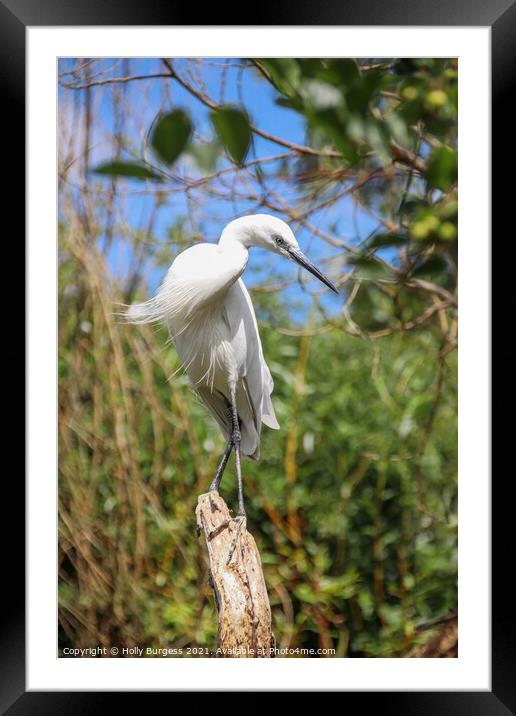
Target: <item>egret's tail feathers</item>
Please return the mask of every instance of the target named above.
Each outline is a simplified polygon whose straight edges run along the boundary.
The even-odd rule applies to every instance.
[[[242,455],[256,461],[259,460],[260,454],[260,437],[253,426],[248,424],[244,421],[241,422],[241,451]]]
[[[258,444],[258,446],[253,454],[249,454],[242,452],[242,457],[257,462],[260,460],[260,447]]]
[[[262,422],[268,427],[276,430],[281,428],[277,420],[273,409],[271,414],[262,414]]]
[[[269,369],[264,360],[263,361],[263,370],[262,374],[263,378],[263,390],[261,410],[261,418],[263,423],[272,429],[279,429],[280,427],[276,417],[274,408],[271,397],[274,387],[274,383]]]

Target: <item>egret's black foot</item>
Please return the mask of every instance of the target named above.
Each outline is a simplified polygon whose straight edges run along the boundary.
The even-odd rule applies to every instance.
[[[219,465],[215,476],[209,488],[210,493],[212,491],[218,492],[221,481],[229,459],[229,457],[233,448],[233,443],[231,439],[230,439],[227,444]]]

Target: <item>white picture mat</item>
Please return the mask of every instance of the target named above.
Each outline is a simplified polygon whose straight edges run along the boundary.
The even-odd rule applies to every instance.
[[[27,95],[28,369],[27,578],[27,690],[40,690],[295,689],[392,690],[490,690],[490,386],[490,28],[270,27],[97,27],[27,28]],[[129,659],[57,658],[57,158],[56,135],[57,87],[57,58],[103,56],[184,56],[199,57],[308,56],[319,57],[341,56],[358,57],[459,57],[459,341],[459,657],[455,659],[210,659],[162,658]]]

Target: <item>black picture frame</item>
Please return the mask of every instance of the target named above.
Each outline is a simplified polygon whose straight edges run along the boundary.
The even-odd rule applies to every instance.
[[[513,0],[492,0],[488,3],[468,0],[412,0],[411,4],[396,0],[349,0],[345,3],[329,2],[299,2],[261,3],[253,8],[254,15],[246,18],[230,4],[203,6],[204,25],[343,25],[490,26],[492,33],[492,135],[493,139],[492,172],[494,188],[492,192],[493,234],[497,228],[501,239],[501,223],[513,202],[513,182],[504,180],[505,170],[510,166],[514,118],[509,108],[510,94],[515,86],[516,64],[514,60],[516,4]],[[9,196],[9,215],[17,217],[12,230],[4,236],[11,249],[22,249],[18,262],[9,259],[9,267],[19,266],[24,259],[22,238],[25,212],[24,192],[25,96],[25,31],[27,26],[106,25],[195,25],[200,9],[182,4],[178,7],[162,0],[90,0],[86,3],[70,0],[0,0],[0,52],[3,107],[2,118],[4,161],[5,196]],[[345,692],[343,708],[349,707],[350,699],[362,698],[361,707],[378,708],[380,713],[496,715],[516,713],[516,631],[514,627],[514,596],[506,581],[513,571],[508,562],[514,539],[514,519],[512,505],[507,493],[507,483],[512,483],[510,469],[500,467],[511,444],[510,419],[499,422],[492,436],[493,473],[499,460],[498,482],[493,482],[492,561],[493,583],[492,608],[492,690],[488,692]],[[18,465],[13,465],[4,475],[4,535],[1,645],[0,708],[11,715],[88,713],[120,707],[121,693],[25,692],[25,657],[24,498],[24,486]],[[500,316],[510,297],[502,294],[512,288],[509,271],[514,272],[504,248],[504,261],[497,264],[497,297],[493,299],[493,316]],[[504,374],[514,361],[510,359],[508,339],[500,338],[493,362],[493,388],[504,379],[504,403],[507,399]],[[5,349],[11,353],[9,373],[19,364],[17,342]],[[140,694],[131,694],[132,708],[143,703]],[[496,410],[497,398],[494,390],[492,406]],[[514,244],[514,238],[507,236],[507,242]]]

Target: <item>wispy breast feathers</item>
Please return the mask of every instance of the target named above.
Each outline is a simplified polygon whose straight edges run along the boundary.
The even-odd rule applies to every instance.
[[[180,322],[182,328],[186,327],[198,311],[204,307],[212,298],[209,283],[206,279],[199,279],[195,281],[177,278],[169,273],[154,297],[145,302],[127,306],[122,313],[127,321],[136,324],[163,322],[170,324],[176,324]]]

